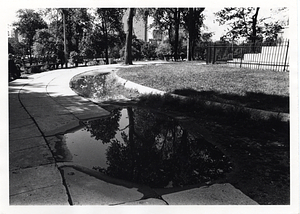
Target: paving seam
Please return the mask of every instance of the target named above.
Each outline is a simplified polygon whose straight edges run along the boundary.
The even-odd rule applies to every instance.
[[[48,185],[50,186],[46,186],[35,189],[29,190],[14,194],[10,195],[10,197],[24,194],[24,193],[28,193],[33,192],[37,190],[45,189],[51,187],[55,187],[55,185]]]
[[[74,205],[70,191],[68,187],[64,173],[64,170],[60,167],[57,166],[59,171],[62,178],[63,184],[66,190],[67,195],[68,199],[68,201],[71,206]]]
[[[46,139],[46,138],[38,125],[36,121],[33,117],[28,111],[22,102],[20,98],[20,95],[23,88],[29,84],[29,82],[28,82],[19,89],[18,94],[18,99],[23,108],[32,120],[41,134],[41,135],[43,138],[45,143],[48,148],[49,149],[54,161],[54,164],[59,172],[61,171],[59,169],[53,153]],[[69,190],[68,189],[66,185],[65,187],[64,179],[65,178],[61,177],[62,181],[62,184],[66,190],[68,199],[69,204],[70,203],[69,199],[69,195],[68,194]],[[42,77],[45,76],[44,74]],[[31,82],[34,80],[30,81]],[[61,173],[60,174],[62,177]],[[41,78],[40,76],[39,78]],[[47,163],[46,165],[48,165]],[[30,168],[29,166],[28,168]],[[33,166],[32,168],[34,168]]]

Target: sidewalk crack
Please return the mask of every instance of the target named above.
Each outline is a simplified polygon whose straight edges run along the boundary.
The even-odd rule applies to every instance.
[[[59,171],[60,171],[63,183],[64,188],[65,187],[68,198],[68,201],[70,205],[74,205],[72,199],[69,189],[67,185],[66,180],[64,174],[64,170],[60,167],[58,167]]]

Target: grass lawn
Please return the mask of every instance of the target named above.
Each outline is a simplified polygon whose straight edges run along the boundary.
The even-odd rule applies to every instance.
[[[181,62],[179,63],[172,63],[148,65],[141,67],[135,67],[123,68],[118,71],[118,75],[124,78],[143,85],[169,92],[186,96],[196,96],[206,100],[216,101],[218,102],[244,106],[260,109],[288,113],[289,111],[289,73],[257,70],[244,69],[231,67],[224,65],[207,65],[196,62]]]

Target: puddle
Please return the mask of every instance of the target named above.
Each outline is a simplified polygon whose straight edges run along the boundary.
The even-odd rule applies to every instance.
[[[78,94],[84,97],[87,97],[96,101],[100,101],[130,99],[138,96],[140,94],[135,90],[131,89],[127,89],[121,84],[117,80],[113,74],[106,73],[102,73],[94,76],[93,75],[81,76],[75,76],[70,82],[70,87]]]
[[[228,158],[224,154],[201,137],[195,137],[182,127],[178,121],[173,118],[160,114],[155,113],[141,108],[131,107],[117,108],[111,111],[111,116],[104,118],[85,122],[85,126],[71,133],[65,134],[60,142],[56,142],[55,148],[59,148],[55,154],[57,161],[68,161],[81,166],[100,171],[113,177],[134,182],[148,185],[151,187],[161,188],[176,187],[210,182],[223,176],[231,170],[231,164]]]

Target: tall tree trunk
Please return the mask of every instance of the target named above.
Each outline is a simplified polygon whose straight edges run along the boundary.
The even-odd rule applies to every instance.
[[[193,50],[192,52],[193,46],[194,35],[193,37],[194,31],[193,27],[194,25],[194,13],[193,15],[194,11],[193,8],[189,8],[189,12],[188,14],[189,18],[188,23],[188,39],[187,44],[188,42],[187,47],[187,60],[190,61],[193,59],[193,54],[192,56]]]
[[[173,43],[173,27],[171,23],[169,26],[168,32],[169,44],[171,44],[171,45],[173,51],[173,46],[174,48]]]
[[[32,65],[33,61],[32,54],[32,50],[33,40],[30,39],[29,44],[29,48],[28,46],[29,52],[29,59],[30,67]]]
[[[187,38],[187,53],[186,51],[187,55],[187,61],[191,61],[190,50],[190,37],[188,33]]]
[[[255,44],[257,37],[257,30],[256,25],[257,27],[257,21],[258,13],[260,8],[258,7],[257,6],[256,11],[252,18],[253,22],[252,23],[252,32],[251,39],[252,45],[251,49],[252,47],[252,52],[255,52]]]
[[[194,8],[189,8],[189,16],[188,27],[189,31],[188,40],[188,46],[187,59],[188,61],[192,61],[194,58],[194,49],[195,31],[195,13]]]
[[[105,37],[105,54],[106,64],[109,64],[108,49],[108,36],[107,27],[106,18],[105,16],[102,24],[103,25],[103,29]]]
[[[179,36],[179,32],[180,16],[180,9],[176,8],[175,9],[174,15],[175,19],[175,36],[174,51],[174,58],[176,62],[178,58],[178,46]]]
[[[67,69],[68,65],[68,60],[67,45],[66,30],[66,12],[63,8],[62,12],[63,18],[63,29],[64,45],[64,52],[65,66]]]
[[[199,35],[199,29],[203,23],[199,22],[201,19],[201,14],[204,10],[206,8],[189,8],[188,13],[188,24],[187,22],[188,28],[188,40],[187,57],[188,61],[194,60],[195,56],[195,50],[197,42],[197,39]]]
[[[143,19],[144,19],[144,34],[145,32],[144,39],[146,43],[148,39],[148,34],[147,36],[148,30],[148,18],[149,12],[147,11],[145,11]]]
[[[129,14],[127,20],[127,31],[126,36],[125,53],[125,64],[128,65],[132,65],[132,34],[133,24],[134,8],[129,8]]]

